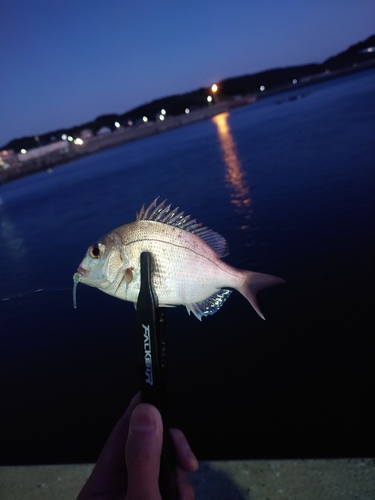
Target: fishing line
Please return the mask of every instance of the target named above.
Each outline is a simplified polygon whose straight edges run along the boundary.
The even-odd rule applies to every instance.
[[[7,301],[15,299],[22,298],[33,295],[34,294],[46,291],[64,291],[71,290],[71,287],[63,286],[65,287],[59,286],[47,286],[47,287],[35,289],[36,290],[31,290],[25,291],[21,293],[17,293],[7,296],[9,297],[0,298],[0,302]]]

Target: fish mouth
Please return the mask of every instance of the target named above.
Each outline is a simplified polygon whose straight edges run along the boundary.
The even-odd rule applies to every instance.
[[[77,271],[81,276],[86,277],[88,276],[89,272],[90,271],[83,268],[84,267],[79,266],[77,270]]]

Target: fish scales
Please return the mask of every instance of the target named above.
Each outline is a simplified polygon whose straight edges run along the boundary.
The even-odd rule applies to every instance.
[[[285,281],[280,278],[260,273],[234,268],[220,259],[227,254],[227,243],[223,237],[197,223],[181,212],[155,200],[147,209],[142,208],[135,221],[124,225],[113,230],[89,248],[74,277],[75,286],[80,282],[90,285],[118,298],[136,303],[140,288],[140,253],[147,251],[151,253],[153,258],[152,281],[159,305],[183,305],[199,319],[216,312],[223,304],[233,289],[238,290],[251,304],[260,316],[264,318],[259,308],[256,298],[256,291]]]
[[[125,299],[136,302],[139,291],[140,279],[138,264],[140,254],[145,251],[149,251],[153,256],[154,263],[153,282],[154,288],[160,304],[170,304],[202,301],[223,287],[237,288],[245,278],[242,274],[219,259],[215,251],[208,246],[202,238],[180,228],[153,221],[138,221],[121,227],[115,230],[120,236],[126,249],[131,266],[137,269],[133,281],[128,287],[128,292],[125,296],[126,283],[121,288]]]

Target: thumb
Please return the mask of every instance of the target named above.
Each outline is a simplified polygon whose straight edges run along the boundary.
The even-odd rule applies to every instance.
[[[144,403],[137,406],[134,410],[131,417],[128,437],[125,450],[125,456],[128,475],[128,487],[126,499],[130,500],[161,499],[158,483],[163,434],[163,429],[161,417],[159,412],[154,406]]]

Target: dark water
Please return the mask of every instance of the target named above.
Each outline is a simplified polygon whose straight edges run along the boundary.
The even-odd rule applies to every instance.
[[[288,284],[261,292],[259,300],[267,321],[262,321],[241,295],[235,292],[217,314],[199,322],[181,307],[168,310],[171,415],[173,425],[183,428],[199,458],[261,458],[370,456],[374,454],[373,367],[373,286],[375,115],[375,74],[372,70],[265,99],[225,115],[93,155],[67,165],[4,185],[0,190],[1,205],[0,320],[1,460],[2,464],[94,461],[110,430],[139,386],[134,369],[134,306],[82,285],[78,287],[78,310],[72,308],[72,277],[89,244],[113,228],[132,220],[139,207],[160,195],[225,236],[232,252],[226,260],[237,267],[274,274],[285,278]],[[287,100],[301,92],[299,100]]]

